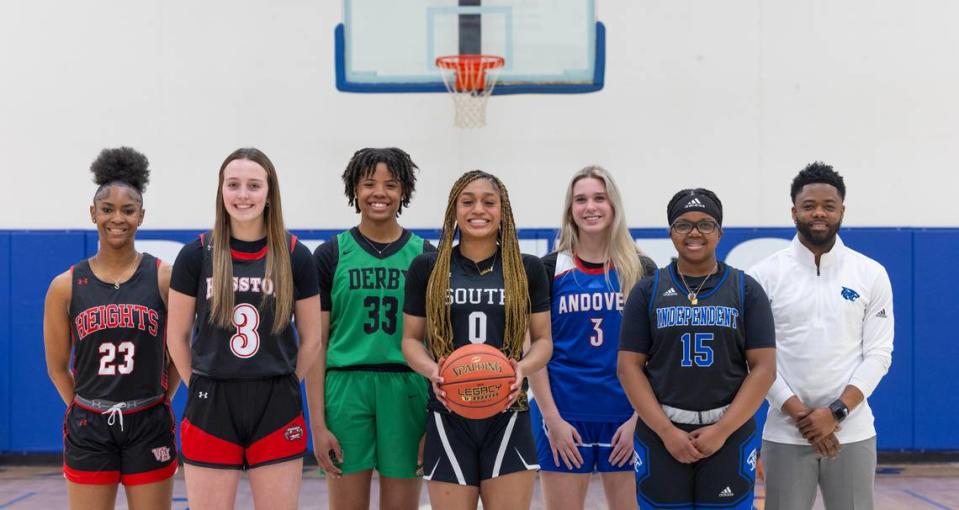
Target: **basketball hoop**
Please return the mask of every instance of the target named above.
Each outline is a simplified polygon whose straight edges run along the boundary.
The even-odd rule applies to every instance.
[[[440,70],[447,89],[452,95],[454,102],[455,110],[454,126],[462,128],[477,128],[485,125],[486,102],[496,83],[499,69],[505,65],[504,57],[476,54],[441,56],[436,59],[436,65]]]

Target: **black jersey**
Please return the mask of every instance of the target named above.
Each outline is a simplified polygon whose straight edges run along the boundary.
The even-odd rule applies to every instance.
[[[73,366],[76,394],[86,399],[120,402],[149,398],[164,394],[167,388],[167,359],[165,345],[166,307],[160,294],[158,279],[159,260],[145,252],[132,278],[118,286],[97,279],[86,260],[71,267],[72,287],[69,314],[74,357]]]
[[[450,305],[454,349],[472,343],[484,343],[502,349],[505,326],[505,295],[501,256],[499,252],[489,259],[476,263],[462,256],[457,245],[453,250],[450,268],[450,285],[446,300]],[[419,317],[426,317],[426,295],[429,278],[437,259],[437,252],[420,254],[413,261],[407,274],[404,304],[404,312]],[[527,275],[531,313],[549,312],[550,302],[548,278],[540,260],[535,256],[522,254],[523,263]],[[430,409],[445,411],[431,396]],[[492,273],[481,275],[478,268],[486,269],[493,265]],[[517,402],[525,402],[524,397]]]
[[[197,317],[194,325],[192,349],[192,367],[194,372],[215,379],[258,379],[293,373],[295,369],[298,343],[292,324],[277,335],[272,332],[274,317],[272,300],[267,300],[263,307],[263,296],[274,294],[274,282],[265,276],[267,247],[253,253],[232,250],[234,299],[233,328],[223,328],[210,322],[212,288],[212,236],[204,233],[200,240],[203,250],[203,262],[197,292],[196,309]],[[296,241],[296,236],[287,234],[291,254],[296,249],[310,253]]]
[[[693,305],[673,263],[644,280],[633,289],[625,309],[620,349],[647,353],[649,358],[645,370],[659,403],[683,409],[698,411],[717,408],[731,403],[748,372],[745,351],[753,348],[774,347],[774,332],[771,311],[763,290],[755,281],[741,271],[722,263],[698,295],[698,304]],[[695,290],[703,281],[704,277],[686,278],[686,282]]]

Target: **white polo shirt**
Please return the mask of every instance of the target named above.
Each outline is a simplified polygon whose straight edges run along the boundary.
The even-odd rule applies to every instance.
[[[795,395],[809,407],[826,407],[840,396],[847,385],[854,385],[868,398],[889,369],[893,348],[894,322],[891,284],[884,268],[877,262],[845,246],[838,236],[832,249],[821,257],[818,271],[813,253],[801,244],[797,235],[788,248],[778,251],[749,270],[749,274],[759,281],[769,297],[775,322],[777,355],[777,377],[767,396],[770,406],[763,436],[766,441],[789,444],[807,444],[794,423],[781,409],[786,400]],[[842,444],[868,439],[876,435],[873,415],[867,401],[863,401],[842,423],[837,437]]]

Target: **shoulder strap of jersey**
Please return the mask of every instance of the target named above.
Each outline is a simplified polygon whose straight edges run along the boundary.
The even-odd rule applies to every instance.
[[[661,273],[667,268],[658,268],[655,272],[653,277],[653,281],[651,291],[648,302],[648,309],[649,313],[653,312],[655,305],[655,301],[658,296],[658,289],[660,277]]]

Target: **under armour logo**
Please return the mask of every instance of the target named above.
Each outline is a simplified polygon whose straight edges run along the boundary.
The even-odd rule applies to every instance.
[[[198,392],[198,398],[207,399],[208,397],[208,392]]]
[[[82,286],[88,284],[88,278],[86,277],[80,277],[78,278],[77,279],[77,284]]]

